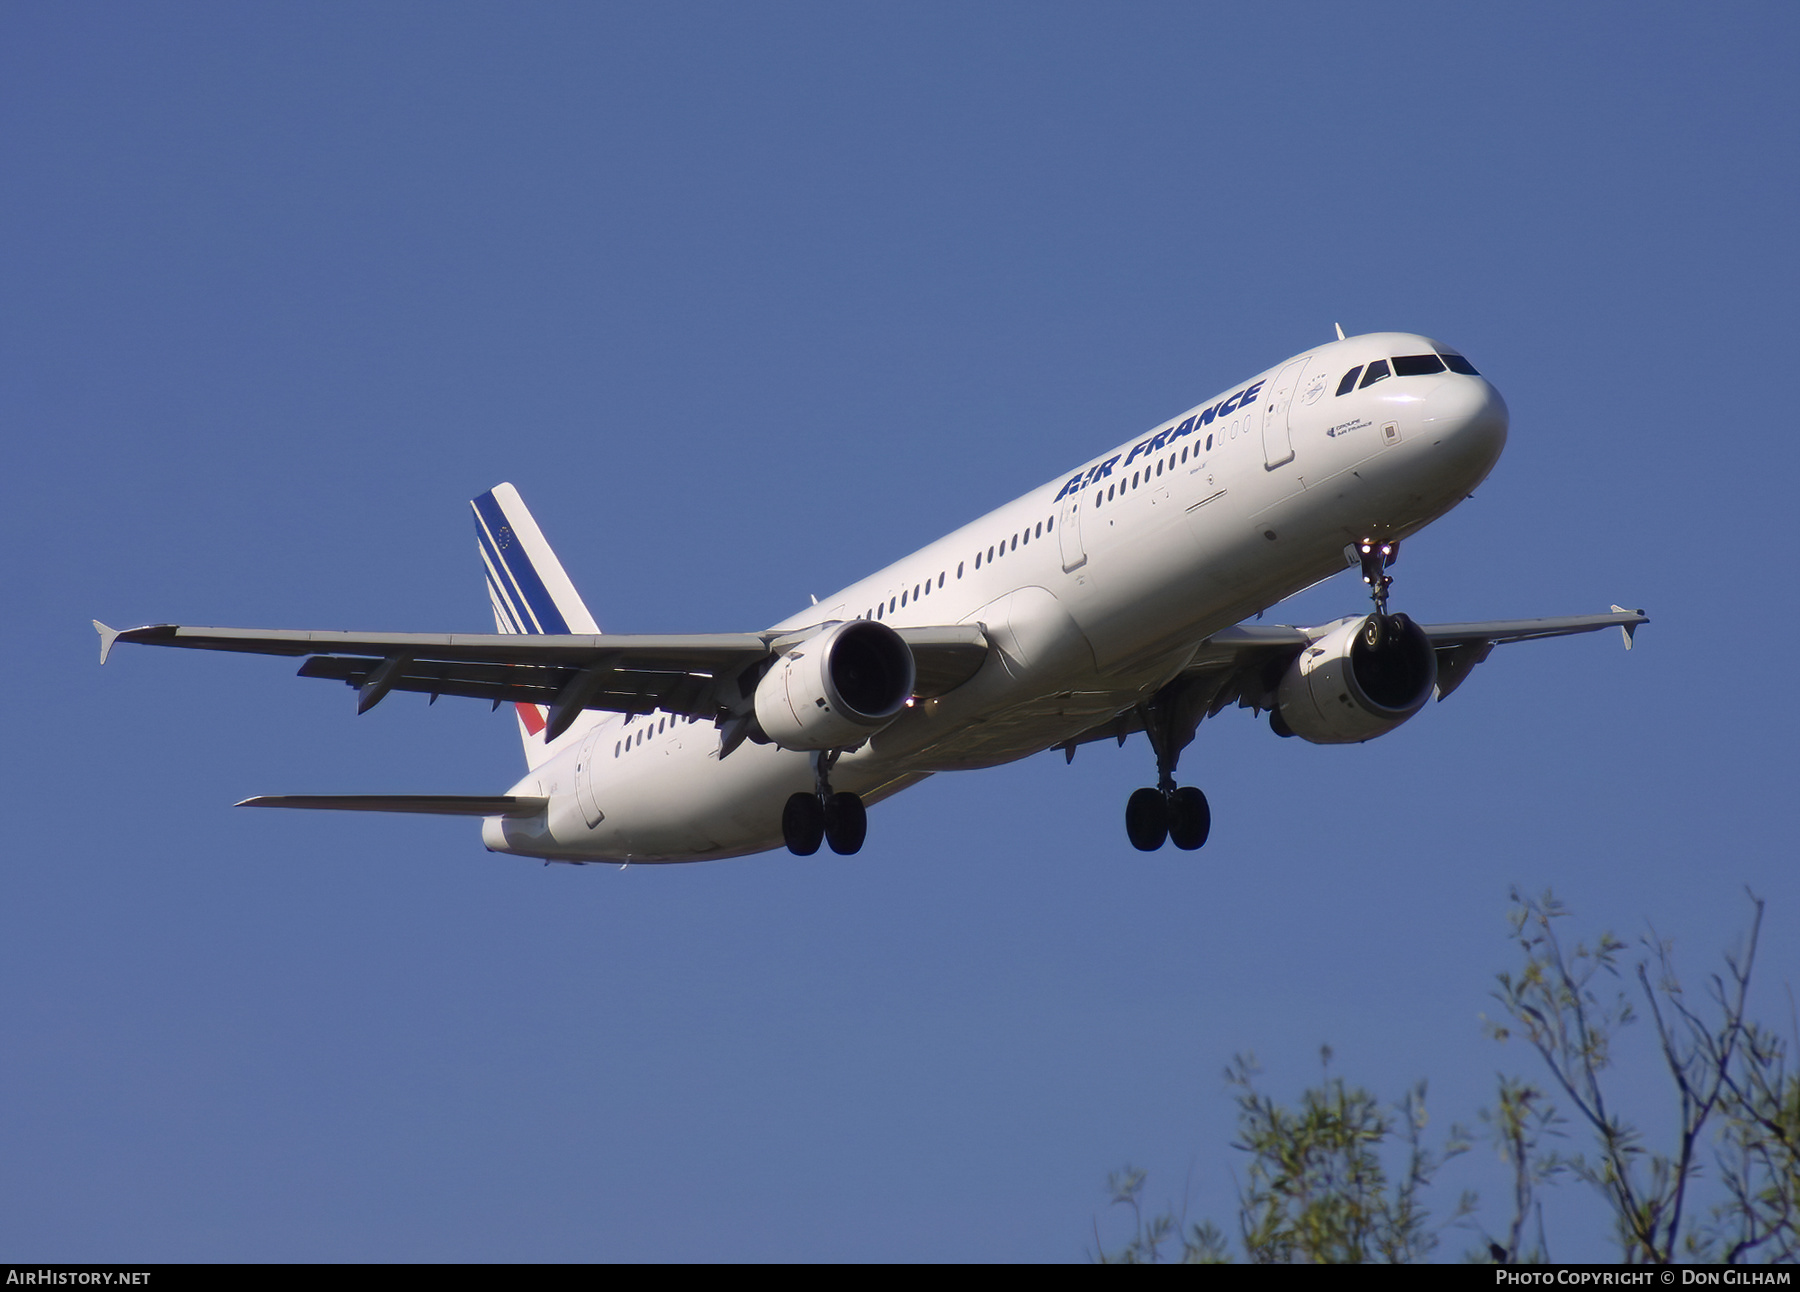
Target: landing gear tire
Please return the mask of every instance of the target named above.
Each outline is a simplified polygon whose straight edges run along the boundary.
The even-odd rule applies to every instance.
[[[1144,788],[1133,792],[1128,801],[1126,816],[1127,833],[1133,846],[1141,851],[1148,852],[1158,850],[1168,837],[1170,824],[1168,803],[1161,791],[1153,788]]]
[[[795,793],[787,800],[782,813],[782,830],[784,842],[791,853],[798,856],[808,856],[817,852],[826,834],[826,814],[817,796],[810,793]]]
[[[833,852],[842,855],[852,855],[860,851],[866,836],[867,826],[866,809],[860,797],[853,793],[842,792],[832,794],[825,802],[823,808],[823,836]]]
[[[1211,816],[1208,801],[1200,789],[1191,786],[1176,789],[1168,800],[1167,810],[1169,839],[1177,848],[1188,851],[1197,850],[1205,844],[1210,832]]]

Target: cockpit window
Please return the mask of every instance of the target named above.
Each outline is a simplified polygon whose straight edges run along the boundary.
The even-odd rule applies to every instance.
[[[1463,375],[1478,376],[1478,372],[1466,358],[1459,354],[1447,351],[1440,353],[1444,362],[1451,372]]]
[[[1345,374],[1337,387],[1336,395],[1340,396],[1354,389],[1357,378],[1362,370],[1360,365]]]
[[[1419,355],[1395,357],[1393,361],[1394,375],[1399,376],[1429,375],[1444,372],[1444,363],[1435,353]]]
[[[1358,388],[1366,388],[1379,381],[1391,376],[1388,361],[1383,359],[1370,364]]]

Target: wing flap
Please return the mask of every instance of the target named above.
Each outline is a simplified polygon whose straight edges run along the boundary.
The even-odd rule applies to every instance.
[[[390,682],[390,689],[436,696],[444,695],[501,702],[555,705],[569,679],[577,674],[573,668],[440,661],[426,664],[413,663]],[[717,707],[708,674],[618,670],[606,672],[583,698],[582,708],[627,713],[647,713],[656,710],[712,719]],[[360,690],[384,662],[378,659],[316,655],[306,660],[297,672],[301,676],[341,681]]]

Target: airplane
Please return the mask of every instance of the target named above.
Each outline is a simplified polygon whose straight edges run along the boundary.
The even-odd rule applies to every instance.
[[[1458,687],[1498,644],[1620,627],[1628,651],[1643,610],[1538,619],[1422,625],[1387,606],[1398,547],[1466,498],[1494,467],[1508,438],[1509,414],[1499,391],[1458,351],[1422,335],[1386,331],[1335,339],[1254,375],[763,631],[683,635],[603,634],[514,486],[501,483],[471,502],[495,634],[306,632],[154,625],[118,631],[96,621],[103,665],[117,642],[305,657],[298,674],[353,686],[361,714],[396,690],[513,703],[529,771],[503,795],[262,795],[239,806],[475,815],[488,850],[558,862],[673,863],[720,859],[768,851],[858,853],[867,835],[866,808],[937,773],[981,768],[1143,732],[1156,761],[1157,783],[1129,795],[1125,833],[1137,850],[1201,848],[1211,831],[1211,806],[1199,787],[1177,785],[1177,761],[1203,721],[1231,705],[1265,712],[1275,734],[1321,744],[1357,744],[1388,733]],[[1309,627],[1248,623],[1270,606],[1347,568],[1360,568],[1373,604],[1370,610]]]

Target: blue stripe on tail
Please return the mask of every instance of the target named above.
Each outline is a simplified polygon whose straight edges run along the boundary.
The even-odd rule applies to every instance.
[[[504,580],[500,591],[522,626],[534,620],[539,633],[568,634],[571,630],[521,545],[512,541],[512,531],[493,492],[489,491],[472,501],[479,519],[477,525],[478,540],[496,572]]]

